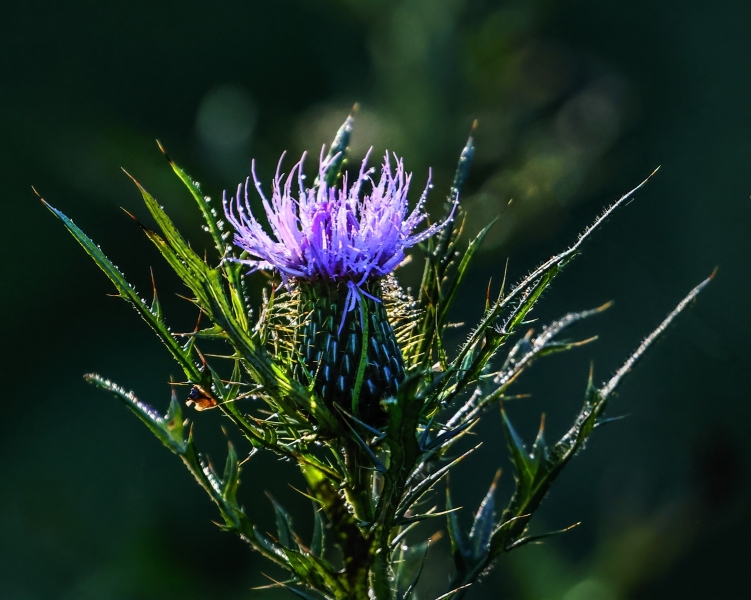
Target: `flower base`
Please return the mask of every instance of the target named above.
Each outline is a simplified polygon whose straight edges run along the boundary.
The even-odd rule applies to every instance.
[[[395,394],[404,377],[404,363],[393,329],[388,319],[384,302],[372,299],[381,297],[379,281],[368,281],[353,308],[346,306],[355,292],[350,292],[346,281],[328,282],[320,280],[315,282],[303,281],[297,283],[300,301],[299,349],[304,367],[299,366],[297,376],[302,383],[309,385],[314,380],[314,389],[328,406],[336,405],[368,424],[377,424],[386,415],[380,406],[381,400]],[[363,339],[367,339],[367,346],[363,355]]]

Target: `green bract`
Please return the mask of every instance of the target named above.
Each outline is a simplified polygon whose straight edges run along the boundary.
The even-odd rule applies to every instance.
[[[534,540],[527,527],[555,478],[596,428],[606,422],[603,411],[620,381],[668,325],[712,279],[698,284],[606,384],[597,387],[590,377],[582,408],[568,432],[554,444],[546,443],[542,426],[532,446],[527,446],[502,408],[501,419],[515,473],[515,491],[504,507],[496,511],[495,480],[477,511],[470,531],[462,529],[447,485],[444,510],[439,510],[436,485],[475,448],[451,454],[457,444],[492,407],[498,405],[517,376],[540,357],[581,345],[557,340],[562,330],[606,308],[567,314],[536,335],[519,336],[519,329],[545,290],[593,232],[643,184],[614,203],[568,249],[549,259],[514,286],[504,287],[496,301],[487,301],[484,315],[455,353],[443,343],[449,310],[491,223],[460,252],[461,215],[448,221],[435,236],[423,242],[424,273],[417,298],[410,298],[389,275],[360,288],[373,296],[362,296],[353,311],[342,309],[352,286],[322,281],[292,282],[265,295],[263,305],[253,312],[245,294],[244,256],[230,243],[219,216],[197,186],[175,163],[168,161],[201,210],[217,251],[210,260],[195,253],[156,200],[136,182],[159,233],[138,223],[190,291],[194,303],[212,325],[188,334],[175,335],[169,330],[155,291],[151,304],[142,299],[102,251],[68,217],[45,202],[167,347],[193,388],[191,403],[221,411],[245,437],[244,454],[264,450],[295,461],[305,478],[316,514],[313,539],[303,540],[294,532],[286,510],[272,499],[279,530],[273,535],[261,532],[237,499],[240,471],[237,453],[231,444],[221,474],[201,455],[174,395],[164,416],[115,384],[95,374],[85,379],[117,395],[170,451],[178,455],[219,508],[226,529],[240,534],[250,545],[289,574],[282,585],[301,598],[404,600],[413,597],[429,544],[411,539],[410,530],[420,521],[445,515],[455,564],[453,580],[438,598],[460,598],[498,556]],[[314,186],[335,186],[340,177],[352,126],[351,116],[339,131],[327,159],[331,166]],[[446,215],[452,212],[473,158],[473,137],[468,138],[446,204]],[[199,349],[203,343],[226,343],[232,374],[226,381]]]

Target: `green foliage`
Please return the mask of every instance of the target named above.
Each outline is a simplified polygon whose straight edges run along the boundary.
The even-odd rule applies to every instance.
[[[430,543],[412,540],[410,533],[418,522],[445,516],[455,567],[452,586],[438,598],[460,598],[498,556],[541,537],[528,534],[528,524],[558,475],[599,425],[608,422],[603,413],[618,384],[655,340],[710,281],[700,283],[644,342],[609,382],[597,388],[590,377],[582,408],[568,432],[551,446],[544,439],[544,416],[537,437],[529,449],[501,405],[501,421],[514,471],[515,491],[502,510],[496,509],[496,475],[467,532],[447,486],[443,513],[435,505],[437,484],[479,446],[453,451],[493,405],[501,403],[510,385],[538,358],[586,344],[556,339],[568,327],[607,308],[567,314],[537,334],[518,335],[532,309],[561,270],[577,255],[586,239],[643,184],[614,203],[567,250],[555,255],[507,291],[505,283],[496,301],[487,300],[483,317],[455,353],[444,342],[450,308],[491,223],[461,251],[461,215],[458,210],[438,236],[424,244],[425,267],[419,295],[413,302],[392,279],[383,280],[384,304],[360,301],[361,314],[351,316],[351,330],[363,339],[349,348],[333,326],[323,327],[332,299],[313,289],[266,294],[254,322],[239,261],[219,215],[189,176],[168,158],[169,163],[198,205],[218,255],[213,260],[196,254],[157,201],[133,179],[159,232],[134,219],[189,290],[192,301],[211,326],[178,335],[168,328],[155,290],[151,305],[141,298],[104,253],[66,215],[44,202],[116,286],[119,296],[131,304],[154,331],[183,370],[196,408],[221,410],[244,436],[250,456],[261,449],[295,461],[305,479],[314,510],[313,537],[308,545],[295,533],[290,513],[269,495],[278,524],[275,534],[262,533],[238,502],[240,463],[231,443],[221,477],[196,447],[190,427],[174,394],[164,416],[115,384],[94,374],[85,379],[115,394],[188,469],[218,507],[225,529],[236,533],[288,574],[289,580],[277,583],[302,598],[404,600],[414,597]],[[344,350],[333,358],[347,364],[349,403],[331,399],[319,374],[326,361],[314,357],[322,328],[326,331],[325,347],[339,342]],[[389,362],[396,352],[403,359],[404,371],[390,392],[377,399],[364,396],[366,378]],[[334,166],[327,174],[328,184],[335,183],[346,163],[346,150],[353,124],[352,114],[339,131],[328,155]],[[446,207],[447,215],[454,211],[475,150],[471,135],[461,155]],[[198,348],[208,341],[226,344],[233,372],[227,381]],[[385,354],[368,355],[371,339]],[[499,350],[516,340],[502,361]],[[394,335],[399,349],[386,347]],[[298,346],[300,332],[304,332],[302,350]]]

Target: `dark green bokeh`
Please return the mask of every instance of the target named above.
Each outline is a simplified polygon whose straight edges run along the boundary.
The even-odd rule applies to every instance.
[[[556,529],[583,519],[580,529],[506,558],[470,597],[580,600],[636,598],[738,598],[748,596],[744,541],[751,532],[748,471],[751,454],[748,399],[751,190],[751,82],[746,75],[751,61],[751,5],[745,3],[542,1],[499,3],[462,0],[343,0],[207,3],[187,2],[29,2],[6,7],[0,28],[0,127],[3,149],[0,173],[6,189],[3,275],[5,411],[0,427],[3,462],[0,495],[0,599],[246,598],[254,591],[267,567],[240,542],[211,525],[215,510],[183,469],[118,402],[82,382],[81,374],[97,370],[164,408],[175,368],[155,338],[124,303],[106,297],[110,284],[32,194],[30,184],[84,227],[144,293],[150,288],[148,266],[153,266],[163,301],[177,327],[193,328],[195,312],[171,293],[182,290],[119,206],[140,212],[138,194],[119,166],[137,176],[202,247],[198,216],[153,142],[154,137],[216,197],[246,176],[252,155],[267,178],[282,151],[318,153],[356,100],[363,104],[352,148],[359,157],[370,144],[397,151],[422,186],[428,165],[435,169],[434,207],[438,208],[472,119],[480,118],[477,159],[463,203],[470,208],[469,229],[475,231],[497,214],[504,213],[454,318],[471,323],[480,314],[489,277],[497,291],[507,256],[512,280],[569,242],[606,205],[662,164],[661,173],[601,232],[556,284],[536,315],[542,321],[613,299],[616,306],[579,329],[583,338],[598,331],[601,340],[570,355],[551,358],[518,383],[518,391],[534,395],[507,407],[521,431],[531,439],[542,411],[552,432],[560,432],[578,409],[591,359],[602,381],[688,290],[719,264],[717,280],[624,385],[611,411],[633,416],[601,432],[555,485],[535,527]],[[288,485],[294,470],[268,457],[256,457],[245,467],[246,501],[272,527],[266,488],[287,505],[306,535],[311,508]],[[504,452],[493,416],[480,432],[488,441],[456,480],[458,505],[477,506]],[[444,539],[432,551],[424,591],[444,592],[447,546]],[[221,424],[219,416],[203,413],[196,427],[206,437]],[[407,266],[402,281],[414,285],[417,273]],[[221,456],[223,440],[217,435],[212,450]]]

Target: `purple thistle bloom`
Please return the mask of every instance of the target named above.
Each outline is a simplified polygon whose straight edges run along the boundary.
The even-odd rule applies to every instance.
[[[413,232],[428,216],[422,209],[430,186],[430,178],[415,208],[408,213],[407,194],[412,176],[404,171],[403,161],[395,155],[396,170],[392,171],[391,160],[386,152],[378,184],[372,179],[373,169],[367,169],[368,154],[363,161],[357,179],[349,186],[346,173],[341,188],[327,186],[324,175],[336,157],[323,161],[323,150],[319,166],[319,184],[311,188],[305,188],[302,167],[305,154],[288,175],[280,174],[282,156],[274,179],[271,200],[265,197],[255,173],[255,162],[252,167],[253,182],[261,197],[272,235],[267,233],[252,213],[248,193],[250,177],[238,187],[237,196],[230,201],[224,196],[224,208],[227,218],[236,230],[233,242],[251,257],[237,260],[255,269],[276,269],[286,284],[290,278],[302,280],[346,281],[349,288],[347,310],[351,310],[359,297],[358,291],[367,295],[362,286],[371,279],[389,274],[405,259],[405,250],[435,234],[453,217],[454,210],[444,223],[432,225],[417,233]],[[372,185],[370,194],[363,192],[363,182]],[[293,191],[293,181],[297,179],[297,189]]]

